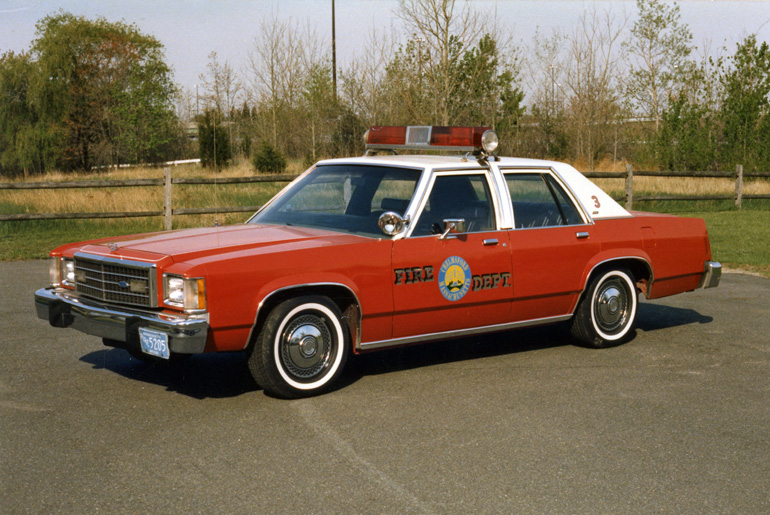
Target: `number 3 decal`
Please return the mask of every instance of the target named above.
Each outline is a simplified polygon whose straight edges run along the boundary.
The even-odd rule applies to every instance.
[[[598,196],[592,196],[591,198],[594,202],[594,207],[596,208],[600,208],[600,206],[601,206],[598,198],[596,197]]]

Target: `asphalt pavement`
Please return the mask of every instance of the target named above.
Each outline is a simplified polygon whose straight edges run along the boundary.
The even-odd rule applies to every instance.
[[[195,356],[180,366],[144,365],[123,351],[102,346],[98,338],[51,327],[34,314],[33,292],[48,281],[45,261],[0,262],[0,513],[651,513],[770,513],[770,279],[726,273],[719,287],[641,303],[635,338],[617,349],[593,350],[573,346],[563,325],[423,345],[359,357],[351,363],[340,388],[324,396],[294,402],[266,397],[252,382],[241,354]]]

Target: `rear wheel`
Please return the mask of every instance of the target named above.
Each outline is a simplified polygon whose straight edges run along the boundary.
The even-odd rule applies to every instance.
[[[328,390],[343,370],[348,354],[348,333],[342,322],[340,310],[329,298],[318,296],[306,296],[285,301],[273,309],[265,321],[248,355],[249,368],[256,382],[269,394],[284,398],[299,398],[318,394]]]
[[[624,269],[616,269],[597,274],[590,282],[588,287],[579,303],[571,324],[571,334],[583,345],[595,348],[603,348],[622,344],[628,339],[636,317],[638,302],[638,296],[631,273]]]

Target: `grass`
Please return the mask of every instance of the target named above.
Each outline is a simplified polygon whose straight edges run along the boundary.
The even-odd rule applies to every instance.
[[[738,212],[731,201],[674,201],[634,202],[634,209],[705,218],[709,231],[714,259],[722,262],[727,268],[753,272],[770,277],[770,200],[744,200],[743,209]],[[68,242],[143,232],[159,231],[163,229],[161,217],[96,220],[59,220],[0,222],[0,260],[45,258],[50,249]],[[0,190],[0,213],[35,213],[115,211],[162,211],[162,189],[158,187],[53,190]],[[286,184],[255,183],[235,185],[174,185],[172,205],[176,208],[225,206],[241,205],[250,206],[262,205]],[[734,182],[729,179],[713,178],[709,179],[637,177],[635,181],[635,196],[654,195],[683,195],[734,194]],[[38,177],[34,181],[158,178],[164,176],[161,168],[128,169],[77,176],[54,174]],[[248,212],[222,215],[174,216],[175,228],[233,224],[248,219]],[[214,174],[195,165],[175,167],[172,171],[173,177],[210,177]],[[770,180],[751,179],[744,182],[744,194],[770,194]],[[623,196],[625,182],[621,179],[593,179],[597,184],[612,195]],[[219,171],[216,177],[241,177],[255,174],[248,163],[244,163]],[[302,171],[301,162],[290,162],[289,173],[297,174]]]
[[[746,209],[741,211],[715,212],[702,211],[688,213],[688,215],[703,218],[706,222],[712,248],[713,259],[721,262],[728,270],[745,271],[758,274],[770,278],[770,210],[756,210]]]

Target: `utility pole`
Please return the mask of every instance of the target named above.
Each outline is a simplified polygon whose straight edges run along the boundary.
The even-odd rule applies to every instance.
[[[335,16],[335,0],[332,0],[332,61],[333,83],[334,99],[336,103],[337,100],[337,86],[336,45],[336,39]]]

